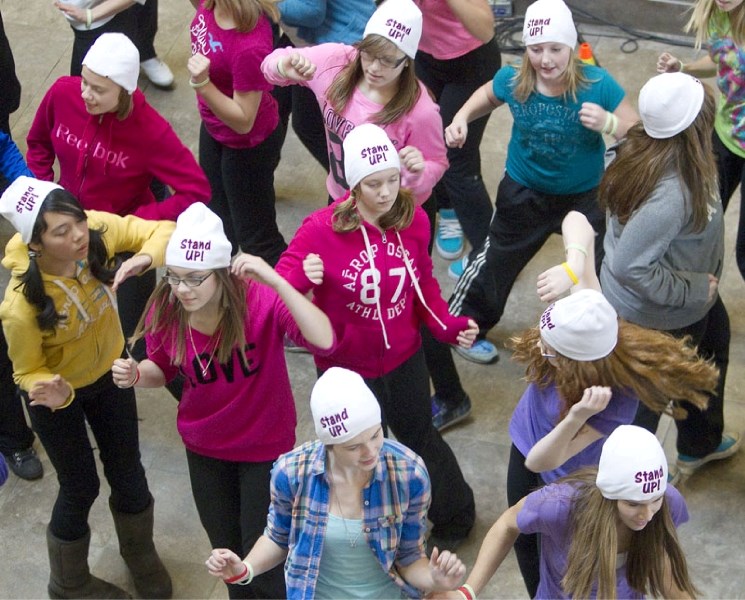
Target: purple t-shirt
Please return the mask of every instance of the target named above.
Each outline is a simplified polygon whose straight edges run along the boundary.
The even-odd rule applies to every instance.
[[[525,391],[513,413],[509,428],[512,441],[525,458],[535,444],[553,430],[558,423],[562,405],[562,401],[555,386],[551,385],[542,389],[532,382]],[[611,400],[605,410],[587,419],[587,425],[600,432],[604,437],[596,440],[556,469],[539,473],[545,483],[550,483],[583,467],[597,466],[605,437],[611,434],[619,425],[629,424],[633,421],[638,405],[638,399],[627,392],[613,389]]]
[[[561,581],[566,571],[568,555],[571,543],[571,524],[570,509],[575,490],[570,483],[559,483],[546,486],[528,495],[524,506],[517,518],[518,529],[524,534],[541,533],[540,580],[536,599],[550,599],[569,598],[561,589]],[[685,501],[677,489],[668,484],[665,496],[673,522],[676,527],[688,521],[689,517]],[[618,598],[637,599],[646,597],[631,589],[626,578],[625,560],[623,565],[617,569],[617,578],[616,589]],[[590,597],[596,597],[594,590]]]
[[[253,127],[248,133],[242,134],[233,130],[213,113],[201,95],[197,95],[200,115],[209,134],[217,141],[231,148],[249,148],[260,144],[274,131],[279,121],[277,103],[271,93],[273,86],[265,80],[260,68],[262,61],[272,50],[273,40],[270,22],[264,15],[260,16],[255,28],[248,32],[239,32],[234,29],[223,29],[216,23],[213,11],[204,9],[201,2],[190,28],[192,54],[200,53],[210,60],[209,75],[211,82],[225,95],[232,98],[235,92],[262,92]]]

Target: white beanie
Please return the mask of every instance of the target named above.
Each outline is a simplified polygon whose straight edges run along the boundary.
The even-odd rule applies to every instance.
[[[94,42],[81,63],[96,74],[108,78],[122,87],[131,95],[136,90],[140,67],[140,58],[138,50],[132,41],[125,35],[121,33],[104,33]]]
[[[705,94],[703,85],[699,80],[684,73],[677,72],[660,74],[650,79],[641,89],[638,100],[639,113],[646,133],[651,137],[657,139],[665,139],[670,138],[688,128],[697,117],[703,105]]]
[[[349,132],[343,142],[345,178],[349,189],[353,190],[359,182],[369,175],[390,168],[400,169],[400,162],[397,150],[383,129],[374,124],[366,123],[356,127]]]
[[[332,367],[323,373],[316,383],[311,394],[310,405],[316,434],[324,445],[342,444],[358,435],[367,429],[381,423],[381,410],[376,398],[361,376],[355,372],[339,367]]]
[[[409,57],[414,60],[422,33],[422,23],[423,19],[421,11],[412,0],[386,0],[377,9],[369,19],[365,28],[363,38],[371,34],[377,34],[387,39],[394,44]]]
[[[527,8],[523,28],[523,44],[527,46],[535,44],[548,43],[561,43],[575,50],[577,43],[577,33],[571,12],[563,0],[538,0]]]
[[[54,190],[63,188],[55,183],[41,180],[26,176],[19,176],[5,191],[0,199],[0,214],[8,220],[21,235],[22,241],[27,244],[31,241],[33,229],[42,204],[49,193]]]
[[[604,498],[612,500],[623,500],[639,502],[655,499],[665,492],[667,485],[668,468],[664,451],[655,435],[643,428],[632,425],[621,425],[614,430],[603,445],[596,480],[596,484]]]
[[[232,247],[224,232],[222,220],[204,204],[200,202],[192,203],[178,218],[175,229],[166,248],[165,264],[170,267],[177,267],[196,270],[207,270],[224,268],[230,266],[231,260]]]
[[[618,334],[618,321],[616,312],[604,296],[599,291],[591,289],[583,289],[557,301],[549,306],[541,316],[539,326],[541,336],[545,342],[562,355],[574,360],[583,361],[591,361],[603,358],[610,354],[616,345]]]

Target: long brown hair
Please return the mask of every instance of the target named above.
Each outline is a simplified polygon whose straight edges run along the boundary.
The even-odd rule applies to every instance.
[[[364,51],[376,56],[391,52],[391,48],[396,48],[395,44],[384,37],[376,34],[370,34],[356,45],[357,52],[353,60],[344,67],[334,79],[325,93],[330,104],[337,113],[342,113],[353,94],[360,80],[364,76],[361,61],[361,52]],[[404,67],[398,79],[398,90],[391,100],[377,113],[372,116],[371,122],[383,126],[396,121],[411,111],[416,104],[422,91],[414,71],[414,64],[412,58],[406,57]]]
[[[536,73],[527,55],[527,50],[526,53],[517,67],[517,71],[513,79],[515,86],[513,94],[515,98],[518,102],[524,103],[532,93],[536,91],[537,79]],[[564,74],[565,85],[565,89],[562,97],[565,102],[570,98],[576,102],[578,89],[592,82],[585,76],[583,64],[572,51],[568,66]]]
[[[253,30],[262,14],[266,15],[272,22],[278,22],[280,17],[280,13],[276,4],[280,0],[204,0],[204,8],[207,10],[214,10],[217,6],[229,13],[236,25],[236,31],[241,32],[249,32]]]
[[[704,43],[708,41],[710,28],[713,24],[719,29],[726,31],[739,47],[745,46],[745,5],[741,4],[728,12],[721,11],[716,5],[715,0],[699,0],[692,9],[692,14],[684,29],[688,32],[695,31],[695,49],[700,49]]]
[[[555,385],[564,404],[559,420],[564,418],[571,407],[581,399],[585,389],[592,386],[606,386],[616,389],[629,391],[656,413],[667,412],[668,403],[673,400],[672,416],[677,419],[683,418],[687,412],[679,405],[680,401],[687,401],[699,408],[706,408],[708,401],[707,393],[714,391],[718,378],[718,369],[709,362],[699,357],[688,338],[678,339],[667,333],[644,328],[620,319],[616,348],[607,357],[593,361],[577,361],[557,353],[554,364],[541,355],[539,328],[533,328],[509,341],[514,349],[513,360],[527,364],[526,380],[544,389],[550,385]]]
[[[166,342],[167,346],[165,350],[174,365],[179,365],[183,363],[187,347],[186,332],[189,327],[189,314],[172,293],[171,286],[163,279],[151,295],[149,299],[134,333],[130,339],[131,344],[150,333],[170,332],[170,338]],[[246,296],[249,291],[246,283],[230,273],[228,268],[214,270],[214,276],[219,280],[219,288],[217,292],[221,295],[220,301],[222,312],[218,326],[220,333],[216,356],[217,362],[224,363],[229,361],[233,349],[237,347],[241,354],[245,352],[246,341],[244,325],[247,317]]]
[[[656,139],[649,136],[640,122],[630,128],[625,142],[620,145],[616,159],[610,164],[601,181],[598,192],[600,205],[614,214],[623,225],[631,216],[650,196],[661,179],[674,170],[682,179],[690,193],[693,216],[693,227],[695,231],[703,231],[708,221],[708,209],[710,201],[718,196],[717,169],[716,160],[712,147],[711,136],[716,108],[716,101],[710,87],[704,84],[705,93],[703,106],[693,123],[682,132],[668,139]]]
[[[383,231],[393,228],[398,232],[410,226],[413,219],[416,206],[412,193],[408,189],[400,188],[397,197],[389,211],[380,217],[377,224]],[[361,193],[359,183],[352,191],[347,199],[337,205],[333,212],[332,225],[334,231],[338,233],[345,233],[357,230],[361,226],[362,219],[357,208],[357,196]]]
[[[567,569],[562,581],[562,590],[571,598],[589,598],[594,583],[597,582],[597,598],[616,599],[616,574],[618,543],[617,524],[618,516],[617,501],[604,498],[595,484],[598,469],[588,467],[558,481],[571,484],[576,490],[571,507],[571,542],[567,560]],[[679,544],[676,531],[666,499],[663,498],[661,507],[644,529],[632,533],[627,554],[626,575],[629,585],[640,594],[662,597],[666,588],[667,560],[675,585],[695,598],[697,592],[689,576],[685,556]]]

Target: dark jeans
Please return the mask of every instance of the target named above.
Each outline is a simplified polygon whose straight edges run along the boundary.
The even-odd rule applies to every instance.
[[[709,395],[709,404],[707,409],[702,411],[685,401],[682,406],[689,412],[686,418],[676,422],[678,430],[677,449],[679,453],[698,458],[704,457],[714,451],[721,442],[724,429],[723,403],[725,383],[729,360],[730,326],[729,315],[720,297],[703,319],[686,327],[668,332],[679,339],[689,335],[693,344],[697,346],[699,355],[703,358],[712,361],[719,370],[719,376],[715,393]],[[661,417],[640,403],[634,423],[655,433]]]
[[[511,447],[507,479],[507,489],[508,503],[510,507],[515,505],[524,497],[533,491],[544,485],[544,483],[538,474],[531,471],[525,467],[525,458],[513,443]],[[513,545],[519,567],[530,598],[535,598],[540,578],[540,536],[536,534],[520,534]]]
[[[450,166],[432,192],[439,208],[453,208],[463,229],[464,234],[476,252],[488,234],[488,224],[492,216],[492,204],[481,175],[480,144],[491,113],[469,124],[467,139],[463,148],[448,148],[447,155]],[[417,75],[432,92],[440,108],[443,125],[447,128],[456,113],[477,89],[492,78],[501,65],[501,58],[497,41],[495,37],[491,41],[462,56],[447,60],[440,60],[422,51],[418,51],[415,66]]]
[[[740,202],[741,206],[736,243],[736,260],[741,276],[745,279],[745,212],[742,208],[742,199],[745,192],[745,158],[731,152],[721,141],[715,130],[712,135],[714,151],[717,160],[720,194],[725,211],[730,199],[736,189],[740,184]]]
[[[584,214],[594,228],[598,240],[603,240],[605,233],[605,215],[598,206],[595,189],[576,195],[551,195],[538,192],[516,182],[506,173],[498,188],[495,212],[491,222],[489,235],[473,260],[469,262],[450,299],[450,310],[452,314],[469,316],[476,321],[480,329],[480,336],[484,336],[501,318],[511,289],[520,272],[542,247],[551,234],[561,232],[562,221],[569,211],[575,210]],[[602,242],[596,245],[596,268],[599,272],[603,257]]]
[[[112,32],[122,33],[134,41],[136,36],[136,28],[134,6],[117,14],[109,21],[103,25],[94,29],[88,30],[78,30],[73,28],[74,38],[70,67],[70,75],[77,76],[81,75],[82,62],[89,49],[94,43],[103,33]],[[152,0],[148,0],[147,4]]]
[[[110,486],[112,507],[119,512],[135,514],[144,511],[152,500],[140,457],[136,400],[132,389],[120,389],[114,385],[109,372],[92,384],[78,389],[71,405],[64,409],[53,411],[43,406],[28,406],[31,422],[57,473],[59,488],[50,523],[50,530],[58,538],[68,541],[80,539],[88,532],[88,517],[90,509],[99,493],[99,478],[97,474],[93,448],[91,447],[86,426],[86,420],[96,441],[105,476]],[[29,396],[22,392],[26,402]]]
[[[34,441],[34,436],[26,421],[21,400],[18,395],[17,388],[13,379],[13,368],[8,356],[8,349],[6,339],[0,322],[0,452],[6,455],[31,447]]]
[[[278,126],[266,140],[254,147],[238,149],[228,147],[211,138],[203,123],[200,130],[199,161],[210,183],[212,194],[210,207],[223,221],[225,232],[233,247],[233,254],[240,248],[244,252],[259,256],[273,266],[287,246],[277,226],[275,204],[274,173],[279,161],[283,127]]]
[[[136,32],[132,40],[135,44],[139,52],[141,62],[156,57],[156,52],[154,46],[154,41],[158,28],[158,0],[148,0],[143,4],[134,4],[132,8],[134,15]]]
[[[432,534],[443,539],[465,537],[473,526],[475,519],[475,504],[473,492],[464,477],[453,451],[432,424],[429,380],[422,349],[394,370],[381,377],[365,380],[379,401],[384,417],[384,426],[390,427],[397,440],[417,453],[424,461],[430,476],[432,488],[432,502],[428,516],[433,525]]]
[[[212,548],[227,548],[244,558],[262,534],[265,528],[270,500],[270,477],[273,461],[254,463],[225,461],[197,454],[187,449],[186,452],[193,495],[201,522],[208,535]],[[230,598],[286,598],[283,564],[256,577],[250,585],[227,585]]]

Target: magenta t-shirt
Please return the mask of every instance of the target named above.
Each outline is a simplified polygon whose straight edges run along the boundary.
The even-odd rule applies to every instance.
[[[200,356],[196,357],[187,333],[184,361],[181,365],[172,365],[171,332],[146,336],[148,357],[160,367],[168,382],[180,371],[185,377],[184,391],[178,408],[177,427],[186,447],[195,453],[222,460],[246,462],[262,462],[272,460],[293,448],[295,440],[296,412],[285,360],[283,341],[285,334],[298,344],[309,348],[316,353],[325,352],[308,345],[289,311],[275,291],[264,285],[252,281],[247,290],[246,348],[245,361],[236,348],[225,364],[209,359],[212,347],[208,336],[193,329],[193,342]]]
[[[540,582],[535,599],[557,599],[569,598],[562,590],[561,583],[567,567],[567,560],[571,542],[571,523],[570,510],[575,490],[570,483],[556,483],[544,487],[528,495],[523,508],[517,516],[517,524],[521,533],[527,534],[540,533],[541,546],[540,553]],[[688,521],[689,517],[685,501],[678,490],[668,484],[665,494],[665,501],[668,505],[673,522],[676,527]],[[631,589],[626,578],[625,560],[623,565],[617,569],[617,581],[616,586],[617,598],[638,599],[646,597]],[[594,589],[591,597],[596,598]]]
[[[201,53],[210,60],[209,77],[213,84],[226,96],[232,97],[234,92],[245,92],[258,91],[262,93],[253,128],[246,134],[237,133],[213,114],[210,108],[201,96],[197,95],[200,115],[208,132],[217,141],[231,148],[249,148],[260,144],[274,131],[279,121],[277,103],[271,93],[273,86],[266,81],[260,69],[262,61],[272,50],[273,40],[270,22],[264,15],[260,17],[254,29],[248,32],[239,32],[234,29],[223,29],[216,23],[213,11],[205,10],[201,2],[190,28],[192,54]]]

